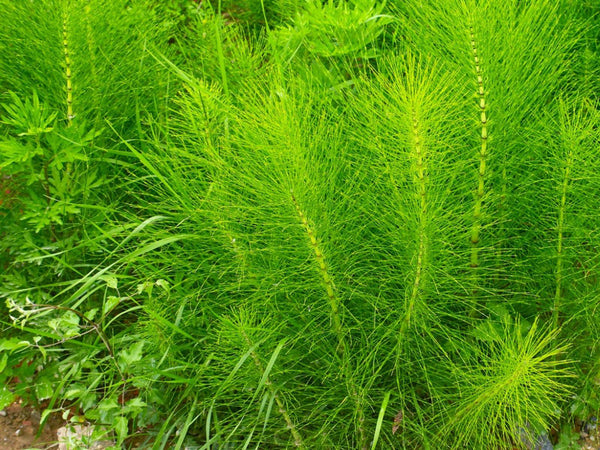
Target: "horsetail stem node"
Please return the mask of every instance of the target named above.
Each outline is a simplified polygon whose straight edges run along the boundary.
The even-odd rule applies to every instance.
[[[69,41],[68,18],[68,14],[65,6],[63,13],[63,26],[62,31],[63,41],[63,45],[65,68],[66,89],[67,119],[68,124],[70,126],[74,117],[73,106],[73,90],[71,66],[71,61]]]
[[[480,236],[483,223],[483,214],[485,190],[486,164],[488,153],[488,133],[487,124],[488,120],[486,112],[486,99],[481,68],[480,57],[478,53],[476,40],[473,27],[471,25],[470,30],[471,43],[477,80],[477,84],[478,104],[480,112],[481,136],[480,142],[478,178],[473,215],[473,224],[471,232],[471,255],[470,264],[472,268],[477,268],[480,264]]]

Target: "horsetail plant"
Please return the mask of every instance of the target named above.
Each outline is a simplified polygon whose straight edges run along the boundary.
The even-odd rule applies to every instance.
[[[488,449],[530,448],[551,431],[597,414],[600,365],[599,288],[600,115],[594,87],[600,83],[591,62],[598,60],[596,10],[581,0],[507,0],[501,3],[463,0],[375,2],[371,0],[198,2],[138,0],[37,0],[30,2],[0,1],[0,183],[14,189],[8,202],[0,201],[0,295],[13,309],[0,312],[0,379],[22,397],[49,401],[48,409],[77,411],[78,418],[111,427],[118,445],[131,446],[126,436],[143,433],[152,448],[465,448]],[[28,327],[16,328],[11,317],[28,304],[48,305],[42,313],[14,319]],[[0,390],[0,409],[15,398],[12,391]]]

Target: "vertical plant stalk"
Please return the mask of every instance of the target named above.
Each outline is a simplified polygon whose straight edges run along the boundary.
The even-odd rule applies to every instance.
[[[500,270],[503,266],[506,254],[504,245],[506,237],[506,225],[502,222],[500,226],[500,234],[496,243],[496,256],[497,264],[496,279],[498,286],[502,286],[502,270]],[[504,221],[508,210],[507,199],[507,189],[508,183],[507,162],[505,156],[502,166],[502,172],[500,196],[500,200],[498,208],[499,210],[499,217]]]
[[[557,227],[557,255],[555,273],[555,293],[553,309],[553,324],[555,328],[559,325],[559,321],[562,293],[564,249],[564,227],[566,216],[566,212],[567,192],[570,181],[573,162],[573,152],[571,148],[567,155],[561,189],[561,195],[558,214]]]
[[[100,85],[97,70],[97,65],[95,51],[96,45],[93,32],[91,20],[91,8],[90,4],[86,4],[84,8],[85,17],[86,33],[86,37],[92,78],[93,86],[94,90],[98,90]],[[98,123],[101,117],[100,110],[96,114],[96,122]],[[94,104],[99,110],[100,105],[98,105],[95,100]]]
[[[247,274],[248,266],[246,263],[246,257],[242,247],[238,244],[236,239],[231,232],[227,228],[221,220],[216,221],[216,225],[225,237],[233,253],[233,258],[239,266],[238,273],[237,271],[238,289],[241,289],[242,282],[245,277],[253,278],[257,278],[254,274]]]
[[[294,195],[292,193],[292,200],[302,223],[308,235],[314,254],[315,259],[318,265],[320,274],[325,288],[327,299],[331,309],[331,320],[333,325],[333,329],[338,341],[338,345],[337,350],[339,354],[344,354],[346,350],[346,346],[343,334],[342,322],[339,311],[339,302],[334,290],[333,281],[328,272],[323,253],[320,247],[315,234],[306,217],[302,211]]]
[[[65,67],[66,89],[67,116],[68,126],[70,126],[74,117],[73,106],[73,97],[72,93],[73,89],[72,82],[71,61],[69,49],[68,17],[66,5],[63,9],[63,45],[65,61]]]
[[[285,405],[278,394],[270,378],[268,376],[265,380],[265,384],[276,402],[279,412],[283,418],[294,439],[294,446],[298,448],[305,448],[300,434],[291,419],[285,407]],[[251,351],[251,355],[261,377],[265,374],[265,370],[255,351]],[[245,341],[249,348],[253,348],[253,344],[249,337],[244,330],[241,331]]]
[[[357,388],[352,378],[353,371],[351,365],[347,345],[345,341],[341,316],[339,310],[339,300],[335,292],[335,287],[332,279],[327,269],[325,258],[314,231],[296,199],[292,193],[292,201],[302,224],[308,236],[314,255],[325,289],[326,296],[331,309],[331,319],[333,331],[337,338],[338,344],[336,350],[341,357],[343,362],[343,375],[346,381],[350,395],[354,402],[358,416],[358,429],[361,450],[367,448],[366,438],[364,430],[364,424],[365,418]]]
[[[470,35],[477,79],[477,93],[479,100],[481,131],[479,158],[478,180],[473,213],[473,222],[470,239],[471,247],[470,266],[473,270],[473,274],[475,281],[473,293],[475,298],[477,286],[477,272],[480,265],[480,249],[481,231],[483,224],[482,218],[484,205],[485,187],[486,167],[488,152],[488,138],[485,91],[483,81],[479,56],[473,26],[470,26]]]
[[[214,23],[215,25],[215,36],[219,66],[222,81],[223,91],[226,97],[229,99],[228,79],[227,72],[225,65],[225,60],[223,48],[223,42],[221,34],[222,28],[222,22],[223,18],[222,13],[222,1],[220,0],[218,2],[217,18],[216,16]]]
[[[413,111],[412,135],[413,139],[413,158],[414,162],[412,165],[413,179],[416,186],[419,209],[417,236],[418,245],[416,267],[410,297],[406,306],[405,316],[400,329],[400,340],[410,325],[410,323],[416,303],[422,292],[422,287],[424,280],[425,267],[427,256],[427,238],[426,234],[427,222],[427,199],[426,188],[427,168],[425,160],[426,156],[419,131],[419,122],[417,116],[417,112]]]

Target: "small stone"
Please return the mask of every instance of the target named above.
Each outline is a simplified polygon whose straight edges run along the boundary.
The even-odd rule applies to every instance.
[[[520,427],[520,433],[521,441],[525,448],[532,450],[553,450],[554,446],[550,440],[547,433],[535,434],[531,433],[531,428],[528,423],[525,427]]]
[[[0,416],[5,417],[7,416],[7,412],[3,410],[0,410]]]
[[[554,448],[552,443],[549,439],[548,435],[545,432],[538,437],[535,447],[535,450],[553,450]]]
[[[597,426],[597,417],[593,416],[586,421],[582,427],[582,430],[588,434],[592,433],[596,430]]]

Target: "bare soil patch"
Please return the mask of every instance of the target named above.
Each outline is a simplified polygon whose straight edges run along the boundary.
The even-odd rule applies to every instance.
[[[0,448],[3,450],[18,450],[35,448],[40,449],[57,448],[57,437],[56,430],[65,424],[60,415],[51,415],[47,421],[39,436],[37,436],[41,417],[39,409],[29,406],[23,406],[20,402],[15,402],[0,412]]]

